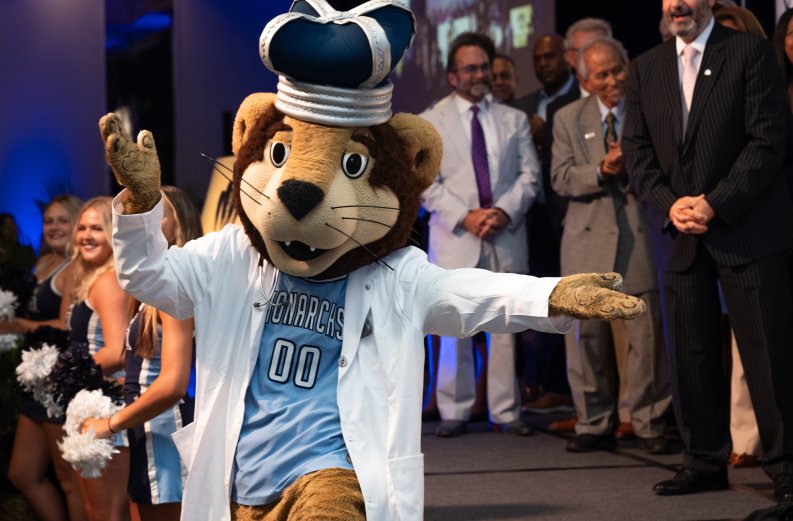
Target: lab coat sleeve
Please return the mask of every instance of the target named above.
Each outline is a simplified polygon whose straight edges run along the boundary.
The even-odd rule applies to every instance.
[[[424,333],[456,337],[468,337],[480,331],[496,333],[512,333],[527,329],[555,333],[564,333],[572,327],[573,319],[567,316],[548,316],[548,298],[560,278],[538,278],[525,275],[492,272],[473,268],[447,270],[431,264],[417,250],[400,267],[398,274],[401,292],[399,305],[405,315],[422,326]]]
[[[113,202],[113,247],[117,274],[121,287],[136,299],[159,309],[179,319],[193,317],[195,306],[203,297],[210,285],[213,258],[218,246],[217,233],[189,242],[182,248],[169,248],[161,230],[161,221],[163,214],[163,204],[162,200],[149,212],[141,214],[121,214],[120,194]]]

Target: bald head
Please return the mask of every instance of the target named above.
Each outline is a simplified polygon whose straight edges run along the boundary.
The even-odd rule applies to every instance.
[[[560,35],[554,34],[549,34],[540,37],[534,44],[533,53],[533,60],[535,73],[538,80],[543,86],[547,94],[552,95],[559,91],[564,84],[570,77],[570,68],[565,58],[565,41]]]

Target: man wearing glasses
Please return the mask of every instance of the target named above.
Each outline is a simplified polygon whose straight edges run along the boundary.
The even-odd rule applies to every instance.
[[[443,140],[444,150],[440,174],[434,183],[424,194],[424,208],[430,212],[430,260],[443,268],[481,268],[497,272],[528,273],[528,251],[524,216],[538,194],[540,170],[526,115],[521,111],[488,100],[492,82],[491,65],[495,54],[493,42],[488,37],[474,33],[463,33],[452,42],[447,61],[447,78],[453,92],[421,115],[435,125]],[[437,431],[439,437],[454,437],[465,433],[475,396],[474,358],[470,339],[442,338],[438,368],[437,401],[442,421]],[[532,434],[531,428],[520,420],[520,399],[514,365],[514,334],[492,334],[487,364],[487,395],[489,414],[495,430],[521,435]]]

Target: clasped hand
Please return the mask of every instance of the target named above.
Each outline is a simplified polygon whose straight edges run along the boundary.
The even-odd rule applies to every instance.
[[[613,176],[624,172],[624,166],[622,153],[620,144],[616,142],[610,142],[608,145],[608,151],[600,166],[601,175],[608,176]]]
[[[485,237],[496,233],[506,227],[509,222],[509,218],[504,211],[498,208],[478,208],[470,211],[464,219],[463,226],[467,231],[481,239]]]
[[[704,193],[697,196],[685,196],[678,199],[672,206],[669,211],[669,218],[672,223],[679,232],[683,233],[696,235],[705,233],[708,229],[707,224],[716,214],[705,198]]]

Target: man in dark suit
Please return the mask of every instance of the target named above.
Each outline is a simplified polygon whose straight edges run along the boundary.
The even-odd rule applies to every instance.
[[[542,87],[517,100],[513,105],[527,113],[530,118],[530,122],[534,139],[542,142],[539,132],[547,120],[547,106],[560,96],[567,94],[572,88],[577,86],[571,73],[571,69],[565,59],[565,43],[563,38],[556,34],[548,34],[538,38],[533,47],[533,63],[535,75]]]
[[[653,490],[662,496],[728,488],[726,463],[731,450],[729,430],[729,379],[723,368],[719,322],[720,310],[717,282],[721,283],[756,413],[764,453],[762,459],[764,471],[774,480],[774,497],[781,501],[793,500],[793,353],[790,347],[789,321],[793,314],[787,260],[793,244],[793,219],[790,212],[791,200],[780,173],[785,150],[785,105],[783,87],[770,45],[764,40],[729,30],[716,23],[710,10],[715,0],[663,0],[663,11],[674,37],[633,61],[622,148],[631,181],[641,197],[669,216],[664,229],[675,235],[664,278],[675,410],[685,447],[684,467],[673,479],[657,483]]]

